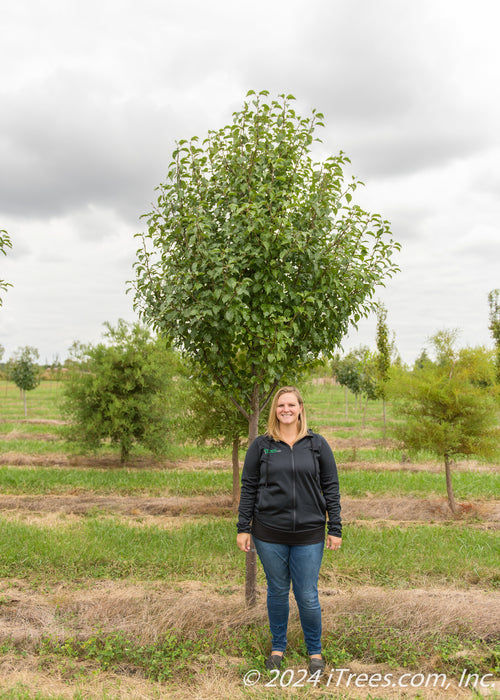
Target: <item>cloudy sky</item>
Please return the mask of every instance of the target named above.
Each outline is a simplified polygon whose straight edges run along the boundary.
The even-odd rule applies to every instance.
[[[252,0],[251,4],[232,0],[85,0],[20,0],[1,4],[0,23],[0,228],[9,231],[14,248],[0,259],[0,277],[13,283],[0,310],[0,342],[8,359],[20,346],[31,345],[39,349],[41,361],[64,360],[73,341],[98,342],[105,321],[135,320],[131,296],[125,292],[138,244],[133,235],[142,229],[141,215],[151,210],[155,188],[164,178],[176,141],[228,124],[250,89],[295,95],[297,110],[307,116],[313,107],[324,113],[326,127],[321,134],[325,156],[344,150],[352,161],[352,172],[365,183],[357,203],[391,221],[393,233],[403,247],[397,258],[402,271],[375,294],[388,308],[387,322],[404,361],[412,362],[433,333],[442,329],[460,329],[459,344],[493,346],[488,326],[488,292],[500,286],[500,43],[497,36],[500,17],[498,0]],[[345,340],[345,348],[374,343],[375,319],[369,319]]]

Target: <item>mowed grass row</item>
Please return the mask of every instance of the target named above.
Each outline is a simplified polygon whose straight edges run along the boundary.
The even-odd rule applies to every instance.
[[[91,516],[77,522],[59,522],[57,528],[0,519],[0,577],[20,577],[35,581],[110,579],[165,580],[171,581],[193,580],[217,583],[221,586],[244,582],[245,558],[236,547],[236,532],[234,522],[223,518],[204,518],[171,530],[155,526],[133,527],[116,518]],[[440,585],[469,586],[477,583],[483,588],[497,588],[499,583],[498,559],[499,542],[497,533],[484,530],[421,525],[376,529],[356,524],[345,528],[342,552],[325,552],[320,584],[333,586],[348,583],[402,587],[418,585]],[[260,582],[264,582],[259,566]]]
[[[78,468],[56,467],[22,467],[2,465],[0,469],[0,494],[57,494],[81,492],[92,492],[98,494],[165,496],[230,495],[232,486],[232,475],[229,469],[210,469],[192,470],[184,469]],[[342,495],[357,497],[372,495],[428,497],[446,497],[446,490],[444,473],[417,471],[387,471],[363,469],[342,471],[340,464],[339,475]],[[452,475],[455,494],[458,499],[495,499],[500,492],[500,473],[491,473],[458,471]]]

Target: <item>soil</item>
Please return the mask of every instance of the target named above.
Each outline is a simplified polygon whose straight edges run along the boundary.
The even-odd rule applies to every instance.
[[[163,518],[193,519],[202,516],[232,517],[234,513],[230,497],[222,496],[162,497],[120,496],[101,496],[86,493],[71,495],[0,495],[0,509],[4,517],[10,515],[20,518],[35,514],[40,516],[57,514],[83,516],[91,512],[99,512],[103,514],[114,514],[144,521],[145,517],[149,516],[160,526]],[[408,497],[372,497],[360,498],[342,497],[343,522],[347,524],[360,520],[364,522],[368,520],[373,527],[380,525],[424,522],[428,523],[453,521],[457,524],[492,529],[500,529],[500,501],[479,501],[459,504],[461,512],[458,518],[452,518],[446,499],[423,499]]]

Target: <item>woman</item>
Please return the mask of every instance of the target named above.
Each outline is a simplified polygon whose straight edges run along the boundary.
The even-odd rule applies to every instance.
[[[338,550],[341,546],[341,526],[339,485],[335,460],[329,445],[323,437],[308,430],[304,405],[299,392],[295,387],[283,387],[275,394],[270,410],[267,432],[253,441],[247,452],[243,468],[239,511],[237,545],[244,553],[250,550],[252,536],[266,576],[267,584],[267,606],[272,639],[272,650],[265,663],[267,669],[280,668],[287,641],[290,581],[297,602],[301,624],[309,657],[309,673],[324,673],[325,663],[321,651],[321,610],[318,597],[318,579],[325,541],[326,511],[328,515],[327,549]]]

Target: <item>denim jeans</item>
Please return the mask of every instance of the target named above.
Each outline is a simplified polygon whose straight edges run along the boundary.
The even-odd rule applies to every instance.
[[[264,570],[267,582],[267,605],[272,641],[272,650],[285,651],[287,643],[287,632],[289,612],[289,598],[290,582],[293,586],[293,591],[297,604],[306,647],[309,655],[321,653],[321,636],[322,630],[321,609],[318,596],[317,584],[323,554],[324,542],[308,545],[287,545],[270,543],[254,538],[255,547]]]

